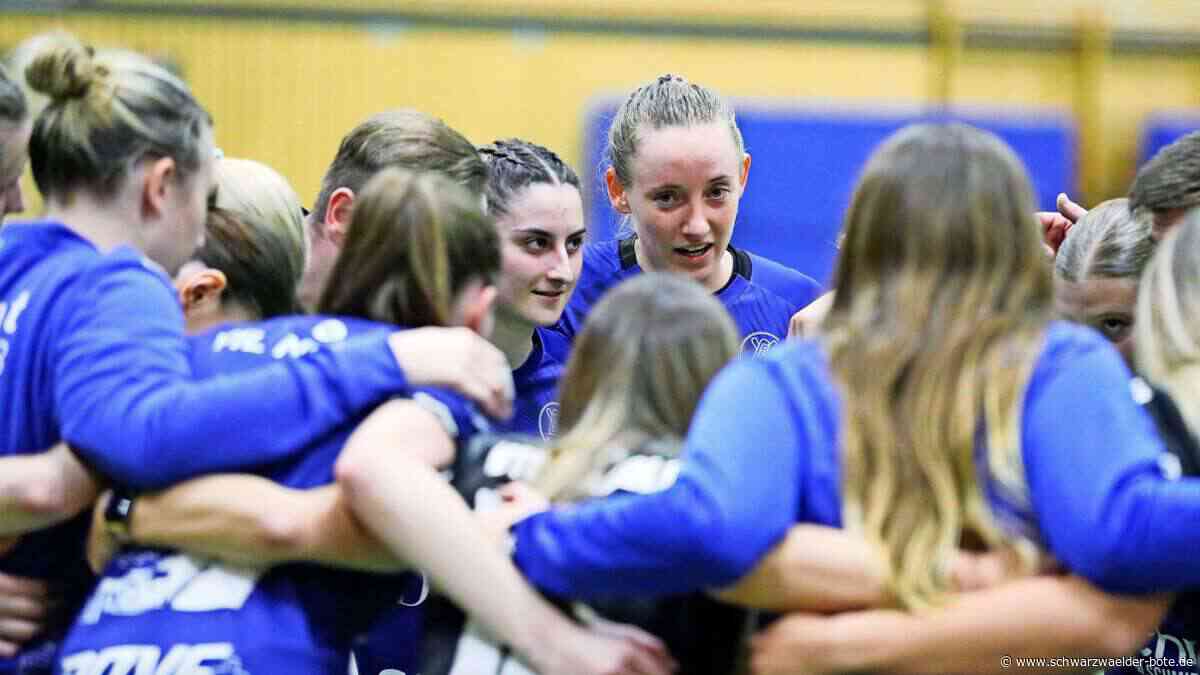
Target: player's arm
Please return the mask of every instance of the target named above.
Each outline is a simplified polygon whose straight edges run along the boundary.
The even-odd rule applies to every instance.
[[[958,595],[948,606],[918,614],[892,610],[870,610],[833,615],[793,614],[778,620],[752,641],[753,672],[757,675],[780,675],[793,673],[876,672],[907,673],[1006,673],[1015,666],[1004,657],[1117,657],[1133,653],[1161,621],[1171,602],[1170,596],[1118,596],[1105,593],[1075,576],[1041,576],[1017,580],[994,588]]]
[[[770,611],[800,611],[831,612],[880,606],[886,602],[886,567],[876,550],[862,538],[832,528],[802,523],[792,527],[785,538],[757,563],[753,571],[732,586],[715,592],[715,596],[724,601]]]
[[[41,529],[66,520],[79,513],[94,502],[99,491],[99,483],[95,475],[82,464],[66,445],[60,443],[49,450],[35,454],[0,457],[0,536],[12,535]]]
[[[370,571],[398,571],[405,566],[363,528],[351,512],[338,485],[330,485],[302,490],[286,487],[262,477],[245,474],[222,474],[193,479],[161,492],[135,497],[127,523],[129,539],[143,545],[174,548],[244,565],[259,566],[300,561],[306,561]],[[96,506],[90,555],[94,568],[103,565],[113,544],[102,521],[111,493],[107,493]]]
[[[584,632],[542,599],[522,578],[506,555],[489,541],[464,501],[431,465],[396,447],[422,447],[434,455],[455,452],[452,440],[436,416],[413,400],[393,400],[377,409],[352,435],[336,465],[337,482],[343,486],[356,516],[398,556],[424,571],[443,593],[501,641],[509,644],[541,673],[667,673],[670,669],[661,646],[602,637]]]

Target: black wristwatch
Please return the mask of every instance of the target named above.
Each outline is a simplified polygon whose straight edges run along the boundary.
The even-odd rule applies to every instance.
[[[104,522],[107,533],[121,545],[131,541],[130,525],[134,506],[135,495],[130,491],[120,488],[114,488],[106,505],[104,515]]]

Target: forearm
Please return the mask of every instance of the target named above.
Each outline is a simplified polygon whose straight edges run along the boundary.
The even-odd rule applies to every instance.
[[[100,486],[94,475],[72,454],[65,444],[60,444],[45,452],[31,455],[16,455],[0,458],[0,536],[24,533],[47,527],[68,519],[82,511],[95,501]]]
[[[345,487],[355,513],[373,533],[385,541],[396,555],[426,572],[445,595],[484,626],[492,635],[526,655],[567,622],[524,581],[509,560],[489,541],[462,499],[431,467],[399,453],[383,457],[351,452],[349,446],[342,456],[348,461],[339,463],[339,483]]]
[[[918,615],[888,610],[851,613],[831,618],[830,635],[836,636],[831,653],[841,669],[903,673],[1003,673],[1012,665],[1002,657],[1115,657],[1132,653],[1158,625],[1169,606],[1168,596],[1131,597],[1107,595],[1078,578],[1045,576],[1015,581],[990,590],[962,594],[947,607]],[[1083,667],[1081,673],[1095,669]]]
[[[404,568],[385,547],[367,533],[353,516],[336,485],[304,490],[290,489],[256,475],[212,475],[192,480],[162,492],[138,497],[131,521],[131,536],[137,542],[148,545],[176,548],[241,564],[268,565],[286,562],[307,561],[371,571],[397,571]]]
[[[833,612],[882,606],[887,602],[885,565],[873,547],[863,539],[835,529],[816,525],[799,525],[792,527],[785,539],[758,563],[752,572],[732,586],[714,593],[722,600],[759,609],[778,612],[787,611]]]

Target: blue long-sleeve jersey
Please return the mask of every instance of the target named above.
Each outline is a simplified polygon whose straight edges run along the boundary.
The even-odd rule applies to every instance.
[[[392,394],[405,392],[407,386],[382,333],[298,360],[290,360],[232,377],[219,377],[199,382],[193,378],[183,334],[183,314],[167,277],[132,249],[119,249],[106,256],[60,223],[9,224],[0,234],[0,303],[6,308],[0,327],[0,396],[11,405],[3,420],[0,454],[42,451],[62,439],[71,444],[84,459],[112,481],[135,488],[159,488],[204,472],[226,471],[290,456],[310,441]]]
[[[266,571],[240,569],[167,549],[128,548],[112,561],[63,642],[60,671],[66,675],[124,672],[122,663],[136,663],[136,672],[204,672],[261,675],[303,673],[345,674],[354,639],[399,602],[418,604],[425,594],[420,576],[368,574],[307,564],[282,565]],[[348,343],[357,336],[388,333],[396,328],[359,320],[316,316],[288,317],[223,327],[191,339],[196,375],[210,376],[253,369],[270,360],[288,361]],[[308,488],[332,483],[336,459],[349,435],[366,414],[349,420],[290,459],[261,463],[246,469],[292,488]],[[473,404],[450,392],[421,388],[413,399],[439,417],[448,433],[463,443],[488,426]],[[398,666],[415,674],[419,635],[393,633],[390,637],[403,656]],[[412,613],[412,631],[419,625],[415,610],[397,609],[401,617]]]
[[[0,423],[0,456],[43,451],[63,439],[76,448],[81,457],[112,481],[136,488],[158,488],[204,472],[226,471],[289,457],[305,444],[392,394],[406,391],[406,383],[382,335],[255,372],[201,382],[194,381],[183,336],[183,316],[166,275],[127,247],[105,255],[59,222],[8,224],[0,233],[0,397],[6,404]],[[18,547],[0,558],[0,572],[57,581],[69,602],[85,591],[90,579],[83,564],[82,547],[86,517],[23,537]],[[41,644],[32,644],[24,660],[40,660]],[[0,673],[13,666],[14,660],[0,659]]]
[[[730,246],[729,250],[734,260],[733,273],[728,283],[714,294],[729,312],[740,332],[743,352],[763,354],[786,338],[790,317],[821,295],[820,285],[808,276],[770,260]],[[635,238],[631,236],[620,239],[589,244],[584,249],[583,267],[578,284],[555,330],[572,339],[581,329],[586,317],[607,291],[621,282],[642,272],[634,253]]]
[[[797,521],[841,526],[839,437],[843,407],[820,343],[806,342],[780,348],[762,359],[742,359],[719,374],[703,398],[688,434],[682,471],[673,487],[653,495],[614,498],[533,516],[516,525],[515,560],[533,583],[550,592],[579,598],[602,594],[651,595],[722,586],[742,577]],[[1051,325],[1027,389],[1022,416],[1022,449],[1034,527],[1049,551],[1070,569],[1108,591],[1140,593],[1200,586],[1192,525],[1200,521],[1200,481],[1164,477],[1163,447],[1146,412],[1130,396],[1128,371],[1111,345],[1088,329],[1056,323]]]

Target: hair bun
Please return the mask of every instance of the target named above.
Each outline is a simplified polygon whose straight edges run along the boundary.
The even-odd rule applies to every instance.
[[[75,40],[64,38],[34,59],[26,69],[26,80],[31,88],[50,97],[54,101],[85,97],[97,76],[97,72],[92,59],[94,51]]]

